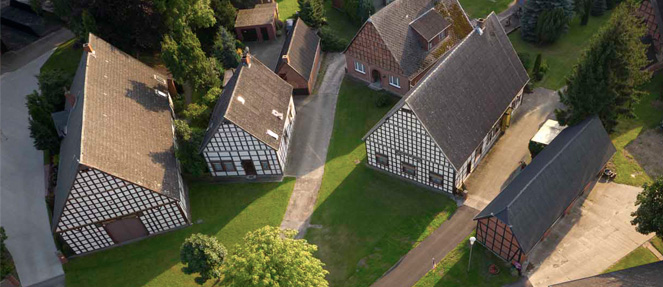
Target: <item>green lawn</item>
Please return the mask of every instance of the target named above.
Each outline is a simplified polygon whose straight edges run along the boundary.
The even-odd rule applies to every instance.
[[[325,9],[327,24],[330,28],[336,32],[338,36],[344,39],[349,42],[355,35],[359,29],[361,25],[357,25],[351,22],[345,13],[336,9],[332,7],[332,0],[325,0]]]
[[[663,73],[660,72],[652,78],[650,82],[645,88],[649,93],[642,98],[635,108],[636,118],[621,118],[619,122],[611,136],[613,143],[618,150],[611,160],[611,164],[615,169],[618,174],[614,182],[636,186],[640,186],[647,182],[651,182],[652,180],[633,157],[624,148],[634,140],[643,132],[650,128],[654,128],[663,118],[663,110],[652,105],[656,99],[660,99],[663,88]]]
[[[557,90],[565,85],[565,78],[572,70],[582,52],[589,43],[589,40],[610,17],[610,12],[600,17],[591,17],[587,26],[581,26],[577,17],[570,23],[569,31],[561,37],[558,41],[551,45],[540,46],[529,43],[522,40],[519,29],[508,36],[518,53],[529,53],[532,64],[538,53],[542,53],[543,60],[548,64],[549,70],[540,82],[535,83],[535,86],[539,86],[554,90]]]
[[[662,255],[663,253],[663,239],[659,237],[656,236],[650,240],[650,242]]]
[[[277,0],[278,6],[279,19],[283,21],[287,19],[292,18],[299,9],[297,0]]]
[[[650,263],[657,262],[658,260],[656,256],[650,252],[647,248],[640,246],[607,269],[602,273],[607,273],[620,270],[638,266]]]
[[[326,269],[330,271],[328,279],[333,286],[369,286],[420,241],[447,219],[456,207],[455,203],[446,196],[423,189],[394,177],[369,169],[366,165],[365,147],[361,138],[391,107],[376,108],[374,102],[381,94],[369,89],[365,84],[346,78],[342,84],[338,100],[333,132],[325,167],[325,172],[311,223],[322,226],[322,228],[309,228],[306,238],[320,248],[316,254],[326,265]],[[390,96],[390,107],[397,99]]]
[[[436,286],[455,287],[471,286],[476,287],[497,287],[517,281],[520,277],[511,275],[511,265],[502,260],[480,244],[475,244],[472,251],[470,271],[467,270],[470,250],[469,244],[469,240],[465,240],[439,262],[434,270],[430,271],[418,281],[415,287],[432,287]],[[497,275],[493,275],[488,272],[490,264],[496,264],[500,271]]]
[[[476,18],[486,18],[488,14],[493,11],[498,14],[508,8],[508,5],[514,0],[460,0],[460,4],[471,19]]]
[[[41,68],[41,71],[59,69],[66,73],[71,75],[72,79],[75,74],[83,52],[82,47],[78,44],[77,44],[76,37],[60,45],[49,58],[44,64]]]
[[[193,222],[203,220],[203,224],[198,224],[124,246],[74,259],[64,265],[66,276],[66,283],[68,287],[85,286],[103,287],[108,286],[195,286],[194,277],[181,273],[182,266],[179,262],[179,248],[186,237],[193,233],[202,233],[215,236],[231,251],[235,243],[240,243],[245,233],[267,225],[279,226],[286,210],[295,180],[287,177],[282,183],[260,183],[214,184],[194,183],[190,185],[190,202]],[[208,282],[207,286],[211,286],[213,282]]]

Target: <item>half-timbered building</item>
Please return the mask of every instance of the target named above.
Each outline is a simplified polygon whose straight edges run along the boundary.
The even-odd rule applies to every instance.
[[[598,117],[592,117],[574,126],[565,129],[545,148],[532,161],[505,189],[474,218],[477,222],[476,233],[477,241],[507,262],[524,264],[527,260],[528,255],[547,234],[557,220],[569,211],[576,199],[585,192],[591,190],[600,177],[606,164],[616,150]]]
[[[398,102],[365,136],[368,165],[436,190],[452,193],[458,189],[487,153],[499,136],[507,127],[512,114],[520,105],[523,88],[529,79],[496,15],[492,13],[483,24],[472,32],[442,61],[436,64],[421,82]]]
[[[190,222],[188,213],[187,196],[174,153],[175,149],[172,106],[167,88],[166,77],[90,33],[88,41],[67,99],[73,103],[64,132],[65,136],[61,145],[52,228],[77,255],[109,247],[186,225]]]
[[[289,33],[285,42],[276,66],[276,72],[280,77],[293,86],[293,93],[297,95],[308,95],[313,91],[320,66],[320,54],[321,50],[320,39],[314,30],[307,26],[301,18],[297,18],[294,27]]]
[[[347,74],[370,84],[372,88],[383,89],[401,96],[406,94],[411,88],[415,86],[430,69],[472,31],[469,19],[457,0],[397,0],[372,15],[363,25],[354,37],[345,51]]]
[[[261,62],[247,53],[220,96],[215,107],[200,151],[206,160],[211,175],[221,179],[234,180],[281,180],[285,170],[288,148],[295,118],[295,110],[292,98],[292,87]]]

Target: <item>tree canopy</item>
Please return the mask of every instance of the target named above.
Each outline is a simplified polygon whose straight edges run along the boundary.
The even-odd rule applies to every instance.
[[[283,231],[277,227],[266,226],[255,231],[247,233],[242,244],[235,247],[235,251],[228,259],[223,269],[223,280],[224,286],[234,287],[247,286],[286,286],[293,287],[316,286],[328,286],[325,276],[328,272],[323,269],[324,264],[312,254],[317,250],[316,246],[308,243],[303,239],[294,239],[297,232],[293,230],[287,230]]]
[[[523,8],[523,14],[521,18],[521,35],[523,39],[529,42],[537,43],[541,42],[539,31],[542,29],[538,28],[539,22],[539,17],[546,11],[550,11],[557,8],[561,8],[565,17],[562,25],[559,24],[559,19],[552,22],[545,21],[550,24],[554,24],[556,29],[560,29],[559,33],[565,33],[568,29],[568,21],[573,17],[574,11],[574,7],[573,0],[527,0]],[[559,15],[555,15],[556,19],[559,18]],[[554,29],[552,27],[547,30]]]
[[[648,234],[654,232],[659,237],[663,238],[663,177],[660,177],[651,184],[644,184],[644,190],[638,195],[635,203],[638,209],[630,215],[635,217],[631,222],[631,224],[636,225],[636,230],[643,234]]]
[[[310,27],[315,28],[319,28],[325,23],[325,19],[324,4],[322,0],[297,0],[299,7],[299,17]]]
[[[226,248],[214,237],[198,233],[199,234],[193,234],[185,240],[180,249],[180,262],[187,265],[181,269],[186,274],[191,274],[198,273],[200,276],[195,278],[196,283],[201,285],[211,279],[218,279],[221,275],[220,268],[223,263],[227,253]]]
[[[198,90],[205,91],[210,88],[220,86],[220,72],[215,59],[209,59],[202,50],[200,43],[196,35],[187,26],[178,31],[174,31],[174,35],[165,35],[162,44],[162,57],[166,65],[176,80],[182,83],[189,83]]]

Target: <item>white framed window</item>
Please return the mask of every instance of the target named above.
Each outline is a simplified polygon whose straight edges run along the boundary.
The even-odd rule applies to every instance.
[[[355,71],[359,72],[363,74],[365,74],[365,69],[364,64],[359,62],[355,61]]]
[[[391,75],[389,77],[389,84],[392,86],[399,88],[401,87],[400,85],[400,81],[398,77]]]

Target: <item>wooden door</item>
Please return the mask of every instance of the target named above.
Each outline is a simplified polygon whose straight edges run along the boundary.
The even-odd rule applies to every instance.
[[[105,230],[106,230],[111,238],[116,243],[120,243],[139,238],[147,236],[149,234],[147,230],[141,221],[138,217],[129,217],[113,221],[104,225]]]
[[[257,173],[254,165],[252,160],[242,160],[241,163],[242,167],[247,175],[256,175]]]

